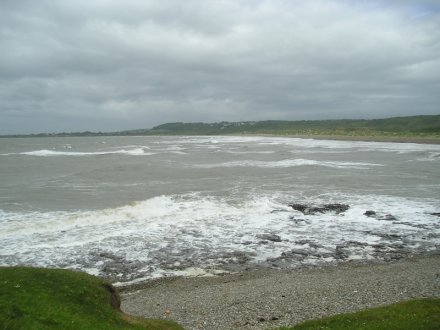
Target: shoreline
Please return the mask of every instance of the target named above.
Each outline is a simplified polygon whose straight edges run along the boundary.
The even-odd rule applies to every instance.
[[[51,136],[0,136],[0,138],[58,138],[108,137],[155,137],[172,137],[170,136],[184,137],[205,136],[205,137],[228,136],[261,137],[272,137],[293,138],[304,139],[323,140],[346,141],[373,142],[407,143],[428,144],[440,144],[440,137],[424,137],[402,136],[359,136],[337,135],[318,135],[288,134],[266,133],[236,133],[232,134],[161,134],[139,135],[91,135],[77,136],[73,135]]]
[[[427,138],[419,137],[401,136],[397,137],[389,136],[356,136],[334,135],[293,135],[271,134],[240,134],[238,135],[229,135],[232,136],[247,136],[278,137],[319,140],[346,141],[371,142],[379,142],[402,143],[432,144],[440,144],[440,138],[426,137]]]
[[[303,321],[380,306],[411,299],[430,297],[440,297],[440,255],[423,255],[404,259],[399,261],[382,263],[344,263],[319,267],[288,270],[266,269],[209,277],[179,277],[158,279],[121,288],[122,310],[126,313],[136,316],[174,320],[187,329],[224,329],[264,329],[297,324]]]

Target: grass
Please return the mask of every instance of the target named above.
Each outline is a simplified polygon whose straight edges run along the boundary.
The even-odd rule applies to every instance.
[[[436,330],[440,329],[440,299],[425,299],[421,300],[415,300],[403,302],[384,307],[375,308],[350,314],[342,314],[331,317],[318,320],[307,321],[290,328],[281,328],[278,330],[322,330],[326,329],[339,330],[357,329],[368,330],[377,330],[382,329],[391,330],[395,329],[404,330]]]
[[[110,284],[99,278],[84,273],[67,270],[60,270],[22,267],[0,267],[0,329],[145,329],[173,329],[184,329],[174,322],[163,320],[151,320],[133,317],[122,313],[119,308],[120,302],[118,294]],[[419,330],[440,329],[440,299],[424,299],[404,302],[384,307],[376,308],[349,314],[343,314],[319,320],[308,321],[290,328],[281,328],[278,330],[345,329],[360,329],[369,330],[386,329]]]
[[[60,270],[22,267],[0,267],[0,329],[136,329],[184,329],[174,322],[163,320],[150,320],[128,316],[119,310],[120,300],[118,294],[110,284],[99,278],[84,273],[66,270]]]

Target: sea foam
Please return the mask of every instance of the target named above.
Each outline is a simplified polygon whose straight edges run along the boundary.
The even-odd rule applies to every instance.
[[[407,250],[416,249],[428,251],[440,243],[440,228],[437,217],[430,214],[437,210],[438,202],[434,200],[408,200],[404,198],[371,195],[365,196],[345,196],[340,194],[320,197],[308,202],[315,204],[340,201],[349,204],[351,208],[342,214],[329,213],[304,215],[288,206],[289,202],[298,202],[296,196],[253,196],[239,202],[222,198],[197,194],[160,196],[118,207],[93,211],[15,213],[1,211],[0,216],[3,232],[0,241],[1,265],[24,264],[78,268],[103,274],[110,269],[108,265],[116,260],[121,263],[121,282],[140,278],[191,273],[187,268],[203,269],[207,272],[226,271],[234,264],[241,265],[266,264],[270,259],[274,262],[291,251],[309,250],[310,257],[302,259],[301,263],[312,264],[320,261],[330,261],[335,258],[335,248],[340,245],[346,250],[347,258],[355,260],[375,258],[375,247],[385,243],[385,248],[391,248],[396,243],[403,244]],[[379,216],[375,218],[365,216],[364,211],[374,209]],[[265,235],[278,235],[279,241],[264,241]],[[124,270],[122,265],[132,265],[137,264],[136,269]],[[385,214],[392,214],[395,221],[386,220]]]

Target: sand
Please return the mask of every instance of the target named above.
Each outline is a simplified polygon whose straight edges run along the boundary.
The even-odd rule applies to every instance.
[[[151,318],[173,319],[187,329],[265,329],[288,325],[293,325],[302,321],[389,304],[410,299],[429,297],[440,297],[440,256],[432,256],[416,257],[392,263],[348,263],[332,266],[285,271],[270,269],[211,277],[174,278],[154,280],[138,285],[121,288],[122,310],[129,314]]]

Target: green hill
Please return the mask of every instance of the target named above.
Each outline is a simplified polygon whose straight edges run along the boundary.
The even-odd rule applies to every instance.
[[[169,123],[157,126],[150,130],[147,134],[180,135],[213,135],[236,134],[265,134],[288,135],[332,135],[355,136],[409,136],[432,137],[440,137],[440,115],[428,116],[396,117],[393,118],[366,120],[324,120],[302,121],[275,121],[271,120],[267,121],[202,123]]]
[[[440,115],[419,115],[421,116],[398,117],[382,119],[362,120],[353,120],[349,119],[335,120],[284,121],[280,120],[254,121],[205,123],[201,122],[179,122],[162,124],[151,129],[141,129],[112,132],[92,132],[88,131],[67,133],[46,133],[27,135],[4,135],[0,137],[33,137],[96,136],[134,136],[157,135],[230,135],[253,134],[317,136],[344,136],[367,137],[399,137],[424,138],[440,138]]]
[[[120,299],[116,289],[102,279],[84,273],[67,270],[20,267],[0,267],[0,329],[114,329],[173,330],[184,329],[172,321],[160,320],[149,320],[130,316],[120,312]]]

